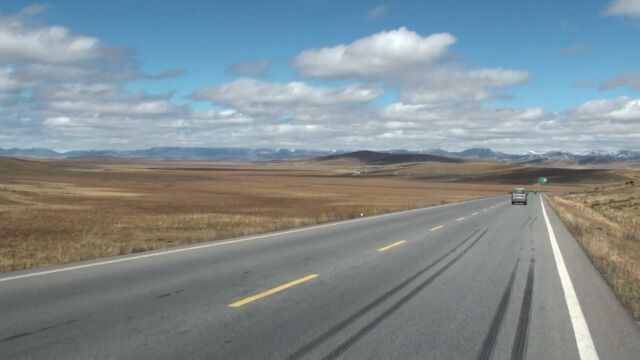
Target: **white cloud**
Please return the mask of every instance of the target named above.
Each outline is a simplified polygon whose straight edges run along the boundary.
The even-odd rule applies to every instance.
[[[622,97],[615,99],[605,99],[588,101],[575,109],[571,112],[574,117],[581,119],[594,119],[617,120],[631,121],[640,122],[640,99],[633,99],[626,97]]]
[[[0,61],[10,62],[17,61],[34,61],[46,63],[57,63],[78,61],[97,57],[100,52],[101,45],[97,38],[75,35],[65,28],[59,26],[41,27],[28,25],[19,17],[0,17]]]
[[[0,93],[14,91],[22,88],[22,84],[14,78],[13,70],[6,68],[0,68]]]
[[[245,113],[252,114],[292,113],[298,110],[306,110],[321,107],[329,107],[343,104],[366,103],[381,95],[382,91],[379,87],[358,85],[353,85],[341,88],[334,89],[311,86],[302,82],[278,83],[272,83],[250,79],[240,79],[228,84],[202,89],[195,94],[195,98],[202,100],[207,100],[215,103],[233,108]]]
[[[293,65],[301,75],[308,77],[324,78],[375,77],[392,73],[405,72],[435,61],[441,58],[447,53],[449,46],[455,43],[456,38],[448,33],[440,33],[424,37],[403,27],[396,30],[381,32],[355,41],[347,45],[343,44],[333,47],[307,50],[298,55],[293,61]]]
[[[447,55],[450,46],[455,42],[455,38],[447,33],[435,34],[424,37],[403,27],[397,30],[382,32],[357,40],[348,45],[339,45],[335,47],[309,50],[303,52],[294,59],[293,65],[301,75],[314,78],[357,78],[363,81],[380,82],[398,91],[402,101],[410,103],[431,103],[447,101],[460,102],[475,102],[493,98],[509,98],[508,94],[495,94],[496,89],[503,88],[523,83],[529,80],[528,71],[499,68],[469,69],[454,62]]]
[[[636,17],[640,17],[640,0],[612,0],[603,14],[610,16],[621,16]]]
[[[439,67],[424,72],[412,74],[395,80],[400,91],[401,100],[414,104],[435,103],[446,101],[461,102],[475,102],[493,98],[508,98],[508,96],[498,94],[494,94],[494,89],[507,87],[527,82],[530,78],[528,72],[520,70],[512,70],[499,68],[491,69],[480,69],[468,71],[454,67]]]
[[[68,117],[64,116],[60,116],[58,117],[51,117],[46,119],[44,123],[45,125],[50,126],[55,126],[53,127],[60,126],[66,126],[70,124],[71,124],[71,119]]]
[[[378,4],[380,5],[375,6],[368,11],[367,14],[367,18],[372,20],[375,19],[380,18],[384,16],[388,13],[389,7],[383,4]]]

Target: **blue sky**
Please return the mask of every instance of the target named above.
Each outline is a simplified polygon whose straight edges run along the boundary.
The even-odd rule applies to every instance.
[[[9,29],[3,40],[0,26],[0,65],[7,68],[15,85],[2,106],[5,137],[0,134],[0,146],[72,148],[128,148],[169,145],[194,146],[250,146],[344,148],[457,148],[485,146],[512,151],[556,149],[576,150],[638,148],[640,113],[640,0],[515,2],[511,1],[400,1],[388,2],[312,0],[282,1],[52,1],[44,3],[11,0],[0,3],[3,21],[20,23],[19,34]],[[378,39],[382,58],[393,37],[419,43],[435,34],[447,34],[455,39],[434,56],[428,51],[413,62],[403,63],[413,52],[393,60],[406,66],[392,64],[373,72],[355,70],[330,73],[330,64],[319,70],[314,49],[333,49],[365,39]],[[83,37],[96,40],[96,52],[53,61],[19,52],[9,37],[48,29],[62,26],[70,38]],[[139,74],[124,81],[88,78],[34,82],[20,77],[20,69],[39,64],[49,64],[48,75],[64,66],[104,69],[96,64],[113,52],[126,53],[110,63],[125,63]],[[99,106],[100,98],[91,99],[94,109],[57,103],[47,95],[55,89],[81,86],[111,85],[110,106]],[[354,97],[330,93],[360,85],[373,92]],[[151,101],[166,111],[145,113],[135,106]],[[117,102],[133,107],[132,115],[113,110]],[[524,139],[514,125],[534,129]],[[378,50],[361,50],[362,62]],[[143,141],[130,138],[139,133],[152,135]],[[174,69],[176,76],[150,77]],[[277,94],[275,100],[264,101],[263,93]],[[305,52],[312,63],[297,61]],[[566,140],[579,130],[570,145]],[[594,133],[585,132],[584,127],[595,128]],[[306,86],[301,91],[291,83]],[[353,66],[342,61],[338,66]]]

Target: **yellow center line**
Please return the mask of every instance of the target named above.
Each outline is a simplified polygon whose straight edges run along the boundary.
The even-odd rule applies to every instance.
[[[444,225],[438,225],[438,226],[431,228],[430,231],[434,231],[444,228]]]
[[[279,286],[263,292],[254,295],[237,301],[232,303],[227,306],[231,307],[236,308],[247,304],[268,296],[279,292],[291,287],[295,286],[313,279],[319,276],[316,274],[311,274],[301,278]]]
[[[404,244],[407,241],[403,240],[399,240],[401,241],[398,241],[380,248],[377,250],[380,252],[385,251],[394,247]]]
[[[465,217],[461,217],[457,219],[455,220],[457,221],[461,221],[465,219]]]

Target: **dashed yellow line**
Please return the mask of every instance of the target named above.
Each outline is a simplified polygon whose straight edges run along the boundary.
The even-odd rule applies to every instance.
[[[444,228],[444,225],[438,225],[438,226],[431,228],[430,231],[434,231]]]
[[[237,301],[232,303],[227,306],[231,307],[236,308],[247,304],[268,296],[308,281],[319,276],[316,274],[311,274],[306,276],[271,289]]]
[[[458,222],[464,220],[465,218],[466,217],[461,217],[455,220],[458,221]]]
[[[407,241],[403,240],[399,240],[401,241],[398,241],[380,248],[377,250],[380,252],[385,251],[394,247],[404,244]]]

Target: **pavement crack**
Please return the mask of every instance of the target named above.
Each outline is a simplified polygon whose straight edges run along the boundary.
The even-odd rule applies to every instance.
[[[528,335],[528,331],[531,313],[531,307],[533,291],[534,277],[534,271],[535,259],[531,258],[529,269],[527,277],[524,295],[517,327],[511,358],[513,360],[521,360],[525,358]]]
[[[512,292],[515,277],[520,259],[518,257],[511,274],[508,284],[503,293],[502,297],[494,315],[493,319],[488,332],[484,339],[482,349],[478,356],[477,360],[485,360],[490,359],[499,333],[501,328],[504,317],[509,304],[510,297]]]
[[[355,313],[331,328],[308,343],[287,357],[287,359],[300,359],[306,355],[340,331],[368,313],[383,303],[391,297],[409,285],[419,277],[443,261],[452,254],[453,254],[479,232],[479,228],[473,232],[457,245],[446,253],[408,278],[362,308]],[[486,228],[472,243],[471,245],[458,255],[434,276],[437,276],[449,267],[487,233]],[[434,280],[430,277],[427,284]]]

